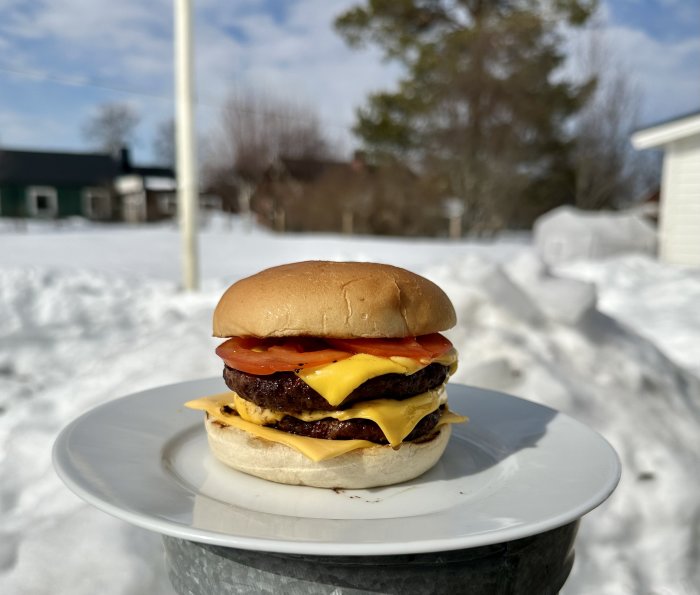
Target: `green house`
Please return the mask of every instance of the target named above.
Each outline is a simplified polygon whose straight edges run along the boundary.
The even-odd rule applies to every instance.
[[[98,220],[108,220],[116,217],[113,182],[120,172],[120,161],[108,154],[86,153],[46,152],[0,149],[0,216],[9,217],[54,219],[76,215]]]

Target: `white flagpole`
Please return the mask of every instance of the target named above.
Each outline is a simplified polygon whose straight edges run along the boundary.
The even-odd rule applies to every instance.
[[[198,183],[195,124],[194,119],[194,90],[192,38],[192,9],[191,0],[174,0],[174,21],[176,116],[177,188],[177,197],[179,224],[181,233],[183,285],[186,290],[197,290],[199,282],[197,234]]]

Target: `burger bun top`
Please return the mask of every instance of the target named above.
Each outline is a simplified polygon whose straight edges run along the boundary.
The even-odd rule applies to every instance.
[[[422,335],[449,329],[456,324],[455,310],[448,297],[437,285],[425,278],[401,268],[378,263],[307,261],[270,268],[234,283],[222,296],[215,310],[213,320],[213,335],[219,337],[242,336],[267,337],[308,336],[335,338],[397,338]]]

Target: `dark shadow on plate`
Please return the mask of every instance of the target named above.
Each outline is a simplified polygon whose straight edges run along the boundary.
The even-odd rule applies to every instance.
[[[548,425],[558,412],[551,408],[527,400],[503,393],[459,384],[449,384],[448,389],[450,407],[453,411],[467,416],[470,420],[465,424],[452,425],[452,436],[445,452],[436,466],[418,478],[405,483],[406,486],[455,478],[478,474],[504,461],[514,454],[524,449],[537,447],[539,440],[546,434]],[[367,491],[379,493],[382,487]]]

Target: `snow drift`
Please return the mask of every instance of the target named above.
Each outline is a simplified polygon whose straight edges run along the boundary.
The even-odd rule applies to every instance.
[[[657,243],[656,230],[643,216],[642,211],[599,212],[583,211],[567,206],[563,206],[548,212],[536,221],[534,227],[534,242],[537,252],[545,263],[553,265],[581,259],[597,259],[629,253],[641,253],[651,256],[655,255]]]
[[[513,393],[557,408],[599,430],[616,448],[624,465],[620,487],[609,501],[585,518],[577,544],[577,560],[564,593],[693,593],[700,580],[696,550],[700,524],[700,380],[660,350],[656,340],[675,332],[675,345],[700,345],[700,328],[682,321],[695,319],[700,277],[668,269],[641,257],[585,264],[554,274],[525,246],[384,242],[334,238],[278,237],[254,233],[235,237],[219,231],[202,235],[202,254],[254,254],[256,266],[311,256],[374,259],[410,267],[439,283],[455,302],[460,325],[449,334],[460,351],[460,367],[454,380]],[[0,553],[0,591],[4,593],[47,593],[103,594],[169,593],[158,536],[113,519],[83,503],[63,486],[51,469],[50,448],[61,426],[95,404],[141,389],[221,373],[210,332],[210,316],[219,294],[235,277],[248,272],[251,263],[218,263],[199,294],[183,294],[167,279],[152,252],[178,240],[171,229],[29,234],[20,238],[31,254],[50,253],[55,262],[94,258],[97,245],[120,252],[121,258],[105,259],[99,272],[87,266],[26,267],[27,252],[16,257],[20,266],[10,267],[11,254],[5,249],[0,274]],[[666,319],[676,317],[677,325],[662,324],[637,304],[640,286],[651,292],[659,272],[666,272],[667,286],[685,288],[666,304]],[[220,272],[225,266],[234,272],[224,277]],[[628,283],[612,282],[624,274]]]

